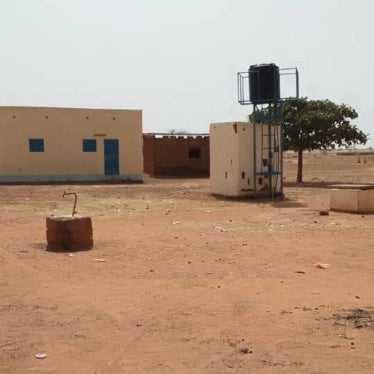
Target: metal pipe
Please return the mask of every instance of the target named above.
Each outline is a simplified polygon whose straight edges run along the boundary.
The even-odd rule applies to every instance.
[[[273,175],[273,161],[272,142],[272,138],[271,140],[272,134],[272,127],[271,120],[269,120],[268,123],[268,132],[267,136],[268,144],[268,168],[269,174],[268,179],[269,197],[273,198],[273,190],[272,192],[273,185],[272,181]],[[273,108],[269,105],[269,110],[270,118],[274,117],[271,112]]]
[[[257,178],[256,171],[257,173],[256,156],[256,127],[257,125],[255,119],[253,122],[253,188],[254,198],[256,197],[257,189]],[[253,107],[253,113],[255,117],[256,108],[257,108],[255,104]]]
[[[74,203],[73,207],[72,216],[73,216],[73,218],[76,213],[77,197],[77,193],[73,192],[70,192],[66,193],[65,190],[62,196],[64,197],[68,195],[74,195],[75,199],[74,198]]]
[[[299,74],[297,68],[296,70],[296,97],[298,100],[299,96]]]

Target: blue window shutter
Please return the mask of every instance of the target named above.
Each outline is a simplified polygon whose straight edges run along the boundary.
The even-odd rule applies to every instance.
[[[44,152],[44,139],[42,138],[32,138],[34,139],[29,139],[29,151],[32,152]]]
[[[96,152],[96,139],[83,139],[82,144],[83,152]]]

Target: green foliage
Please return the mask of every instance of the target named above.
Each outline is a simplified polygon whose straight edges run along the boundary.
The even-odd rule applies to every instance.
[[[357,112],[351,107],[345,104],[336,104],[329,100],[309,100],[305,97],[297,100],[285,102],[282,106],[283,118],[284,146],[284,150],[295,150],[332,149],[339,147],[349,147],[358,144],[365,144],[368,139],[368,135],[364,133],[349,121],[358,117]],[[255,117],[264,119],[268,118],[269,110],[266,108]],[[253,115],[249,115],[249,120],[254,121]]]
[[[309,100],[305,97],[298,100],[287,102],[283,104],[284,144],[284,149],[297,150],[332,149],[343,146],[351,146],[357,144],[365,144],[368,139],[368,135],[364,133],[349,121],[358,117],[357,112],[351,107],[344,104],[339,105],[334,103],[329,100]]]
[[[358,117],[357,112],[351,107],[344,104],[336,104],[329,100],[309,100],[305,97],[300,99],[283,103],[282,108],[283,117],[284,145],[284,150],[300,150],[333,149],[337,147],[350,147],[357,144],[365,144],[368,139],[368,135],[364,133],[349,121]],[[258,112],[255,119],[252,113],[249,117],[249,121],[253,121],[256,119],[263,118],[265,123],[269,115],[269,109],[265,108]]]
[[[188,134],[190,133],[186,130],[181,130],[183,129],[178,130],[178,129],[173,128],[169,130],[168,133],[171,134],[180,134],[178,135],[184,134]]]
[[[349,122],[358,117],[357,112],[351,107],[345,104],[338,105],[328,100],[309,100],[305,97],[300,99],[283,103],[282,107],[283,123],[283,144],[284,150],[293,150],[298,152],[298,161],[297,182],[302,182],[303,151],[307,150],[326,149],[334,149],[337,147],[351,147],[357,144],[366,144],[368,139],[368,135],[364,133],[355,126]],[[274,108],[267,107],[249,116],[249,120],[253,122],[266,122],[280,113],[274,113]]]

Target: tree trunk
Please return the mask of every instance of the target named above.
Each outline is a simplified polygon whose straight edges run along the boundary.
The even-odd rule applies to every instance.
[[[298,159],[297,176],[297,183],[302,183],[303,181],[302,172],[303,174],[303,149],[298,149]]]

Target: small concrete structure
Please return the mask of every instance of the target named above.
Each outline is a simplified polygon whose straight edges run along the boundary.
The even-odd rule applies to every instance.
[[[246,122],[226,122],[222,123],[214,123],[210,125],[210,182],[212,194],[234,197],[250,197],[256,195],[268,196],[270,188],[276,196],[281,190],[281,176],[266,172],[269,168],[269,163],[272,163],[272,172],[277,172],[281,155],[279,154],[280,132],[280,127],[276,125],[253,124]],[[268,138],[269,130],[270,125],[273,136],[272,142],[273,148],[272,156],[274,158],[269,162],[269,148],[265,145]]]
[[[357,185],[342,184],[338,185],[332,185],[330,195],[330,210],[337,211],[349,212],[358,213],[374,213],[374,185]]]
[[[91,217],[61,216],[52,216],[46,218],[46,224],[47,250],[56,251],[64,251],[87,250],[92,249],[93,245],[93,231]]]

